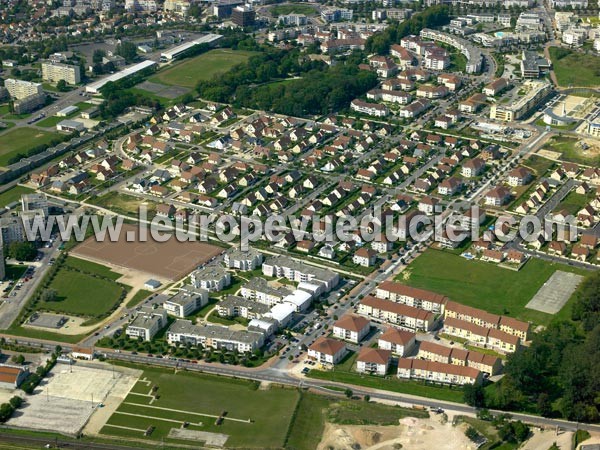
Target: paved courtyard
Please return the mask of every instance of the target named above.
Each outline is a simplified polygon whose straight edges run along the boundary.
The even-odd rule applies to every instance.
[[[559,312],[577,288],[583,277],[579,275],[562,271],[556,271],[544,284],[526,306],[526,308],[532,309],[550,314],[555,314]]]
[[[108,365],[104,366],[79,362],[71,366],[59,362],[38,387],[32,395],[26,397],[24,407],[18,410],[8,423],[12,426],[21,428],[53,431],[73,435],[78,435],[95,411],[100,411],[104,408],[100,406],[114,390],[129,390],[138,378],[118,370],[113,371]]]

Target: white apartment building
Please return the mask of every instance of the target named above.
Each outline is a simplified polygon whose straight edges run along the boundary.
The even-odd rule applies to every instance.
[[[19,100],[34,95],[42,95],[43,93],[42,84],[9,78],[4,80],[4,84],[9,93],[11,97]]]
[[[75,85],[81,82],[80,67],[76,65],[57,63],[48,61],[42,63],[42,80],[50,82],[57,82],[63,80],[68,84]]]

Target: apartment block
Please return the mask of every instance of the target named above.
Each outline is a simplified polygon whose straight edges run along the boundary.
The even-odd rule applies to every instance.
[[[63,80],[68,84],[75,85],[81,82],[80,67],[76,65],[57,63],[48,61],[42,63],[42,80],[50,82],[57,82]]]

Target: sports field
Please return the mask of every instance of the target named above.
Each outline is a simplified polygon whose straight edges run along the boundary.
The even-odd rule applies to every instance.
[[[158,242],[152,239],[150,231],[145,242],[141,242],[138,237],[138,227],[125,224],[122,228],[118,241],[111,241],[107,239],[103,242],[98,241],[92,236],[79,245],[72,251],[73,255],[101,263],[139,271],[163,279],[178,280],[198,266],[206,262],[223,251],[222,248],[203,242],[181,242],[172,237],[165,242]]]
[[[447,296],[452,300],[497,314],[503,314],[540,324],[546,324],[552,320],[552,315],[527,309],[524,307],[556,270],[578,273],[584,275],[589,273],[561,264],[551,263],[534,258],[530,259],[521,270],[517,272],[489,263],[465,259],[451,252],[429,249],[413,261],[408,268],[397,277],[398,281],[417,287],[427,289]],[[563,318],[569,318],[568,305],[558,314]]]
[[[89,316],[99,316],[109,311],[119,299],[123,289],[119,284],[104,279],[95,277],[89,274],[63,268],[59,270],[49,287],[57,292],[56,300],[47,302],[40,302],[39,306],[45,309],[67,314]]]
[[[247,381],[181,372],[174,374],[172,370],[154,369],[146,369],[130,393],[100,432],[105,434],[157,441],[174,442],[168,436],[171,429],[180,430],[185,421],[190,423],[185,430],[228,435],[225,447],[268,448],[282,448],[300,393],[292,389],[271,388],[266,390],[258,390],[256,384]],[[225,418],[221,425],[215,425],[216,418],[226,412]],[[144,432],[151,426],[156,427],[150,436],[144,436]],[[187,441],[188,445],[197,446],[199,442]],[[159,388],[152,394],[152,386]],[[154,399],[151,395],[158,395],[159,399]]]
[[[149,78],[149,81],[170,85],[174,85],[192,88],[196,86],[197,82],[201,80],[208,80],[219,74],[226,72],[234,66],[247,60],[254,52],[238,50],[224,49],[215,49],[193,58],[185,60],[157,73],[153,76]]]
[[[23,153],[36,146],[49,143],[54,138],[58,137],[57,133],[38,130],[27,127],[13,128],[5,133],[0,134],[0,166],[4,166],[8,165],[8,160],[18,153]]]

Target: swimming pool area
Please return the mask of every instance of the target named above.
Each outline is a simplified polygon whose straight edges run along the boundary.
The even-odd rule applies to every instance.
[[[465,252],[460,255],[466,259],[471,260],[475,258],[476,257],[472,254],[468,252]]]
[[[502,38],[504,36],[504,32],[500,31],[494,33],[495,37]]]

